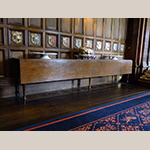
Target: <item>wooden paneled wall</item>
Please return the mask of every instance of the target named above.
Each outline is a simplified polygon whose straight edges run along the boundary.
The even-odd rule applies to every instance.
[[[30,54],[33,52],[40,52],[51,53],[50,57],[53,59],[55,58],[64,59],[68,59],[73,58],[73,54],[80,48],[76,41],[78,40],[82,41],[80,46],[85,46],[86,44],[92,47],[95,51],[96,59],[101,59],[104,55],[109,57],[116,56],[121,59],[123,58],[126,38],[126,31],[128,19],[124,18],[0,18],[0,77],[9,77],[8,70],[9,67],[6,61],[10,58],[30,58]],[[54,40],[54,43],[50,42],[50,40]]]

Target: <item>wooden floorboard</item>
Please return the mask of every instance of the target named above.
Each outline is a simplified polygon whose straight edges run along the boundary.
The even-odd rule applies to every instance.
[[[47,120],[52,119],[66,115],[80,111],[97,106],[105,104],[129,97],[147,92],[149,92],[149,88],[143,86],[131,84],[119,83],[115,83],[117,84],[109,84],[93,86],[91,91],[89,92],[87,91],[87,87],[83,87],[79,92],[77,89],[72,89],[60,91],[57,91],[43,94],[37,94],[26,96],[29,100],[26,105],[24,105],[13,97],[14,98],[6,98],[0,99],[0,130],[3,131],[7,131],[22,127],[43,121]]]

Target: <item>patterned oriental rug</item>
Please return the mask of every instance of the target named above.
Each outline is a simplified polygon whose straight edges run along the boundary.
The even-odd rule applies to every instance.
[[[150,92],[138,95],[124,99],[111,103],[103,105],[89,109],[76,113],[59,118],[42,122],[22,128],[14,130],[15,131],[149,131],[150,129]]]

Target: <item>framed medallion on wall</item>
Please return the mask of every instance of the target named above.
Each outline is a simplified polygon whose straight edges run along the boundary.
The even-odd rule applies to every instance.
[[[86,38],[86,42],[85,46],[92,48],[93,48],[93,40],[87,39]]]
[[[124,52],[125,44],[121,44],[120,52]]]
[[[42,36],[41,33],[37,33],[29,32],[29,46],[42,46],[42,42],[41,41],[42,37],[41,39]]]
[[[102,50],[102,41],[96,41],[96,50]]]
[[[14,30],[9,30],[9,45],[20,45],[18,46],[23,45],[24,45],[24,31],[19,30],[21,31],[16,30],[18,31]]]
[[[118,52],[118,43],[113,43],[113,52]]]
[[[46,43],[46,47],[58,48],[56,47],[58,47],[57,44],[58,35],[51,35],[47,34],[46,36],[47,42]]]
[[[111,49],[111,43],[110,42],[106,42],[105,45],[105,51],[110,51]]]
[[[83,44],[82,43],[83,40],[80,38],[75,38],[74,41],[74,48],[78,49],[82,47]]]
[[[70,44],[71,38],[72,37],[62,36],[61,39],[61,48],[70,48],[71,42]]]

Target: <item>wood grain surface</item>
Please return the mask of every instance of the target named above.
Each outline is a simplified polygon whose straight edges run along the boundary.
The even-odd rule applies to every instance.
[[[19,59],[20,63],[20,70],[21,84],[25,84],[43,82],[55,81],[62,80],[77,79],[94,77],[105,76],[115,75],[128,74],[132,73],[132,61],[130,60],[86,60],[60,59],[45,60],[35,59]]]

